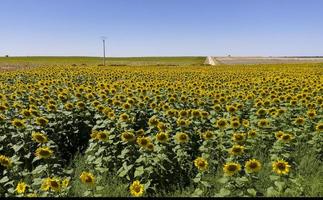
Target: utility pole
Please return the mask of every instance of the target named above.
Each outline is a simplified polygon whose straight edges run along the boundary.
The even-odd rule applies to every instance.
[[[105,50],[106,51],[105,47],[105,43],[106,37],[104,36],[100,37],[102,38],[103,44],[103,64],[105,67],[105,59],[106,55],[104,54],[106,54]]]

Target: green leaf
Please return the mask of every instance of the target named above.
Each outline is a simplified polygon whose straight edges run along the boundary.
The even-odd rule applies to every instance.
[[[269,176],[270,180],[275,181],[279,179],[280,179],[280,177],[275,175],[271,175]]]
[[[251,188],[247,189],[247,191],[251,196],[255,197],[257,192],[255,189]]]
[[[222,197],[223,197],[227,196],[231,194],[231,191],[225,188],[221,188],[223,189],[220,189],[220,191],[219,195]]]
[[[203,190],[199,188],[196,188],[192,195],[192,197],[199,197],[203,194]]]
[[[280,181],[276,181],[273,183],[277,186],[279,191],[282,191],[285,185],[285,183]]]
[[[9,178],[6,176],[4,176],[1,180],[0,178],[0,183],[5,183],[9,181]]]
[[[143,173],[144,175],[144,170],[143,166],[139,166],[141,167],[136,168],[134,175],[134,177],[138,177],[142,175]]]
[[[268,188],[266,192],[267,192],[267,196],[271,197],[275,197],[279,196],[279,192],[274,189],[275,188],[271,186],[271,187]]]
[[[229,179],[227,177],[223,177],[219,179],[218,178],[218,182],[223,184],[227,183]]]

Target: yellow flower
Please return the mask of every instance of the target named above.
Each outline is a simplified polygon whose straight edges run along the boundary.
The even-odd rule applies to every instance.
[[[244,153],[244,149],[246,149],[242,146],[238,145],[234,145],[229,151],[230,154],[235,156],[240,155]]]
[[[240,127],[240,122],[236,120],[232,120],[230,123],[232,128],[236,129]]]
[[[83,184],[84,183],[90,185],[94,185],[95,183],[95,178],[93,174],[88,172],[82,172],[82,175],[81,173],[80,178]]]
[[[136,140],[136,136],[131,132],[125,132],[121,134],[121,139],[125,142],[132,142]]]
[[[283,136],[281,135],[284,135],[284,132],[280,131],[279,131],[275,133],[275,137],[278,139],[279,139]]]
[[[122,113],[124,114],[121,114],[119,119],[121,120],[119,121],[126,122],[129,120],[129,115],[125,114],[127,113]]]
[[[200,171],[204,171],[207,170],[208,166],[208,162],[203,158],[201,157],[199,157],[194,160],[194,164]]]
[[[69,179],[65,178],[62,182],[62,186],[66,188],[67,186],[68,188],[69,183]]]
[[[234,133],[232,137],[232,140],[239,143],[242,142],[245,138],[245,134],[243,133]]]
[[[323,123],[321,122],[317,124],[315,128],[317,132],[322,132],[323,130]]]
[[[144,186],[140,183],[141,182],[137,180],[133,182],[130,186],[130,192],[133,196],[138,197],[143,195],[144,191]]]
[[[167,142],[169,137],[167,133],[163,132],[161,132],[157,134],[156,137],[157,141],[161,143],[166,143]]]
[[[61,187],[60,180],[56,178],[51,178],[49,181],[50,188],[54,191],[59,191]]]
[[[305,119],[301,117],[297,117],[299,118],[295,119],[295,123],[299,125],[303,125],[305,121]]]
[[[293,136],[290,134],[285,134],[281,135],[278,139],[285,142],[288,142],[293,139]]]
[[[147,145],[151,143],[151,139],[148,137],[139,137],[137,140],[137,144],[142,147],[146,147]]]
[[[258,121],[258,125],[260,128],[264,128],[269,126],[269,121],[266,119],[261,119]]]
[[[225,164],[224,163],[223,170],[225,174],[225,175],[230,176],[232,176],[241,170],[241,165],[239,163],[229,162]]]
[[[25,193],[26,187],[27,189],[27,184],[24,182],[19,182],[17,186],[16,185],[16,190],[18,194],[20,194]]]
[[[47,136],[42,133],[34,132],[32,134],[32,140],[38,143],[46,143],[48,141]]]
[[[37,148],[35,155],[39,158],[42,159],[44,159],[42,158],[46,159],[52,156],[53,152],[50,148],[46,146],[47,147],[41,147]]]
[[[175,140],[179,143],[187,143],[189,139],[189,136],[185,133],[181,132],[177,132],[175,136]]]
[[[109,139],[109,132],[105,130],[103,131],[97,132],[96,137],[98,140],[105,142]]]
[[[44,127],[48,124],[48,120],[46,118],[42,117],[38,117],[37,119],[36,117],[36,124],[38,124],[40,126]]]
[[[50,184],[51,178],[47,177],[49,178],[47,178],[42,181],[41,190],[46,191],[48,191],[50,188]]]
[[[18,119],[14,119],[12,122],[12,125],[18,128],[25,128],[25,121],[23,120]]]
[[[272,165],[273,171],[279,175],[286,174],[288,174],[291,166],[288,164],[289,163],[283,160],[278,160],[272,163]]]
[[[217,122],[217,127],[221,129],[224,129],[226,127],[227,123],[227,121],[226,120],[222,118],[223,119],[219,119]]]
[[[3,155],[0,155],[0,164],[4,167],[9,168],[12,164],[12,162],[10,158]]]
[[[245,168],[247,173],[252,173],[259,172],[261,168],[262,167],[260,162],[258,160],[254,159],[251,159],[245,163]]]
[[[202,136],[204,140],[209,140],[214,138],[214,133],[210,131],[207,131],[203,133]]]

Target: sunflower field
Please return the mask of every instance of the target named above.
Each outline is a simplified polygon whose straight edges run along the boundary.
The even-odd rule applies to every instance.
[[[220,197],[239,196],[243,197],[266,196],[323,196],[323,64],[285,64],[279,65],[193,66],[111,66],[107,67],[89,66],[46,66],[0,73],[0,197],[58,197],[81,196],[95,197],[104,196],[173,196]],[[112,187],[120,188],[119,194],[113,194],[117,190]]]

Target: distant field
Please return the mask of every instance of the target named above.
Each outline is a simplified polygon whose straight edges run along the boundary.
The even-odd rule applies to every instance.
[[[230,65],[235,64],[279,64],[298,63],[323,63],[323,58],[318,56],[316,57],[213,57],[213,59],[219,63],[224,64]]]
[[[90,65],[97,65],[103,63],[103,58],[97,57],[7,57],[9,58],[4,57],[0,57],[0,66],[13,65],[46,65],[74,64],[79,65],[83,64]],[[205,61],[205,57],[110,57],[106,59],[107,65],[197,65],[201,64]]]

